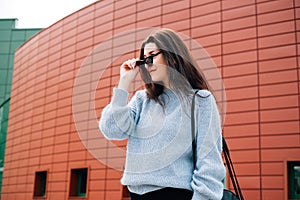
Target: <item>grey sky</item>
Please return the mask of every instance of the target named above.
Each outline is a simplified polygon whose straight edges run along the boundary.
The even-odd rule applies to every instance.
[[[13,18],[18,18],[17,24],[16,28],[45,28],[51,25],[66,16],[92,3],[97,0],[0,0],[0,19]]]

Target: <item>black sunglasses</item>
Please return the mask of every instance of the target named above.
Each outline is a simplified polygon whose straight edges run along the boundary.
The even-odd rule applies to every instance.
[[[147,57],[142,60],[138,60],[136,61],[136,65],[139,66],[146,64],[149,66],[152,66],[153,64],[153,58],[161,53],[160,51]]]

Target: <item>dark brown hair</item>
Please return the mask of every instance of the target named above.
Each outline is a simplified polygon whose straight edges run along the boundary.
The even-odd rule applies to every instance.
[[[172,89],[181,94],[187,95],[191,93],[191,89],[209,89],[208,84],[204,76],[201,72],[197,70],[197,62],[193,58],[190,53],[188,49],[181,38],[174,31],[170,29],[159,29],[148,36],[144,41],[141,46],[140,59],[144,59],[144,49],[146,44],[150,43],[154,43],[161,52],[165,59],[166,63],[168,67],[168,73],[170,85]],[[140,70],[142,78],[145,84],[146,91],[149,98],[159,102],[159,95],[163,93],[164,87],[163,83],[157,82],[153,82],[150,75],[145,66],[141,66]]]

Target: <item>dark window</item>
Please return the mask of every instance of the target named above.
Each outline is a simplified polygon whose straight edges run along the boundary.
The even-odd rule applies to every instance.
[[[88,172],[87,168],[83,168],[79,169],[72,169],[71,171],[70,188],[70,192],[69,196],[85,197],[86,196],[87,182],[87,178]]]
[[[299,200],[300,198],[300,161],[296,162],[288,162],[288,181],[289,199],[294,200]]]
[[[36,172],[35,174],[34,191],[34,197],[45,197],[46,195],[46,189],[47,175],[47,171],[43,171],[39,172]]]

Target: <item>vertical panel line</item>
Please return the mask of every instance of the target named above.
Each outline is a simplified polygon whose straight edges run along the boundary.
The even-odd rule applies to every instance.
[[[297,78],[298,82],[297,80],[298,88],[298,117],[300,117],[300,94],[299,96],[300,92],[300,79],[299,75],[300,71],[299,66],[299,56],[298,45],[299,40],[297,32],[297,13],[296,15],[297,11],[296,3],[295,1],[297,0],[293,0],[294,16],[294,26],[295,32],[294,30],[295,36],[295,42],[296,54],[296,58],[297,74]],[[299,133],[299,143],[300,141],[300,131]],[[300,119],[299,121],[299,128],[300,126]]]
[[[260,114],[261,110],[260,99],[260,77],[259,72],[260,74],[259,66],[260,68],[259,59],[259,39],[258,34],[259,36],[258,29],[259,28],[258,21],[258,4],[257,0],[255,0],[255,11],[256,35],[256,43],[257,69],[257,85],[258,106],[258,136],[259,154],[259,184],[260,198],[261,200],[263,199],[262,194],[262,161],[261,142],[261,121]]]

